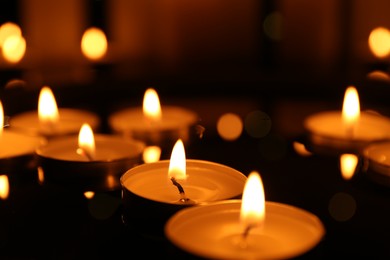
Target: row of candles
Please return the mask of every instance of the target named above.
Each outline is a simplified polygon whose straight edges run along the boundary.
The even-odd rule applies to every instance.
[[[108,119],[115,135],[93,133],[100,124],[98,117],[89,112],[72,109],[58,109],[52,92],[49,87],[42,87],[37,111],[26,112],[5,120],[3,108],[0,101],[1,137],[0,166],[7,160],[30,154],[38,157],[40,172],[49,180],[84,189],[122,189],[124,223],[136,231],[150,235],[164,235],[176,246],[193,254],[208,258],[228,259],[253,258],[291,258],[305,253],[317,245],[323,238],[327,231],[319,218],[306,210],[289,205],[266,201],[260,174],[256,171],[251,172],[248,176],[230,167],[209,161],[186,159],[184,146],[189,142],[189,128],[198,121],[197,113],[178,107],[161,107],[156,90],[150,88],[145,92],[143,108],[128,108],[115,113]],[[378,168],[381,175],[388,170],[387,156],[390,122],[386,117],[370,112],[361,112],[356,88],[350,85],[346,92],[342,111],[330,111],[312,115],[306,119],[305,126],[309,133],[310,150],[315,151],[320,147],[333,150],[343,154],[363,154]],[[149,162],[144,156],[147,147],[173,146],[170,160],[160,160],[159,155]]]

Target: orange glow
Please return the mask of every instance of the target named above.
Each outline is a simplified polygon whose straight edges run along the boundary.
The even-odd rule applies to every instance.
[[[8,176],[4,175],[1,175],[0,178],[0,198],[3,199],[7,199],[9,194],[9,185]]]
[[[358,164],[358,157],[354,154],[342,154],[340,157],[340,168],[343,179],[348,180],[350,180],[353,176],[355,172],[357,164]]]
[[[161,108],[159,98],[157,93],[154,88],[150,88],[145,91],[143,102],[143,112],[146,117],[147,118],[156,121],[160,120],[162,116]]]
[[[78,145],[79,149],[76,151],[80,154],[85,156],[89,159],[91,160],[95,158],[95,144],[94,135],[92,129],[89,124],[85,123],[81,126],[81,127],[78,138]]]
[[[252,171],[248,176],[244,189],[242,197],[242,201],[240,215],[241,224],[246,228],[251,227],[262,227],[265,219],[265,198],[263,184],[260,176],[258,172]]]
[[[293,147],[294,149],[297,153],[298,154],[302,156],[308,156],[312,155],[312,153],[306,149],[305,145],[296,141],[293,142]]]
[[[217,124],[217,130],[220,136],[224,139],[230,141],[236,140],[241,134],[243,129],[243,123],[240,117],[237,115],[233,113],[226,113],[219,118]]]
[[[367,76],[368,78],[374,80],[378,80],[388,82],[390,81],[390,75],[387,73],[383,71],[377,70],[373,71],[371,71]]]
[[[349,86],[346,90],[344,98],[343,106],[342,111],[342,118],[348,131],[352,131],[354,127],[360,116],[360,106],[358,93],[355,87],[353,86]]]
[[[94,197],[95,193],[92,191],[86,191],[85,190],[84,195],[87,199],[92,199]]]
[[[175,144],[173,148],[171,156],[169,165],[168,174],[169,179],[174,178],[177,180],[184,180],[187,178],[186,173],[186,161],[184,145],[181,139],[179,139]]]
[[[368,44],[371,51],[375,56],[379,58],[383,58],[389,55],[390,51],[390,32],[387,28],[381,27],[377,27],[371,31],[370,36],[369,34]]]
[[[59,121],[59,114],[56,101],[54,95],[52,91],[48,86],[45,86],[41,89],[38,102],[38,114],[39,120],[42,126],[45,126],[51,128]]]
[[[83,53],[88,59],[93,60],[98,60],[100,59],[106,54],[108,46],[107,39],[105,33],[100,29],[95,27],[91,27],[85,31],[82,37],[81,44],[81,49]]]
[[[2,103],[0,100],[0,136],[2,135],[4,124],[4,112]]]
[[[7,37],[4,41],[2,48],[2,53],[5,60],[10,63],[17,63],[23,58],[26,51],[26,42],[22,35],[12,35]]]
[[[6,22],[0,26],[0,47],[2,47],[6,39],[10,36],[21,36],[22,34],[21,28],[16,24],[12,22]]]
[[[143,152],[143,160],[145,163],[149,163],[159,161],[161,153],[161,148],[158,146],[148,146],[147,148],[146,146]]]
[[[43,167],[38,167],[37,170],[38,178],[38,182],[41,184],[45,183],[44,182],[44,178],[45,180],[44,176],[44,172],[42,168]]]

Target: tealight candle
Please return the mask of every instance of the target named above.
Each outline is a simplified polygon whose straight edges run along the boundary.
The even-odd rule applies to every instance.
[[[88,124],[84,124],[81,128],[78,138],[74,136],[59,137],[54,139],[49,140],[46,144],[39,147],[36,152],[40,162],[39,164],[44,173],[45,180],[56,182],[71,187],[87,190],[114,190],[120,188],[120,176],[127,170],[142,162],[142,154],[145,144],[137,140],[125,140],[120,136],[104,134],[98,134],[94,135]],[[89,138],[89,147],[84,140]],[[83,131],[84,127],[87,127],[88,131]],[[84,135],[92,132],[92,136],[88,135]]]
[[[387,142],[383,142],[372,144],[366,147],[363,152],[364,163],[365,167],[364,166],[365,176],[366,176],[373,181],[382,185],[390,186],[390,141],[385,141]]]
[[[342,111],[328,111],[322,112],[312,115],[305,119],[304,125],[309,134],[312,150],[327,152],[352,153],[359,153],[368,144],[375,141],[382,141],[390,138],[390,119],[373,112],[361,112],[358,95],[355,87],[350,86],[346,89]]]
[[[163,226],[166,220],[175,212],[183,208],[201,204],[201,203],[236,198],[240,197],[246,180],[246,176],[240,172],[227,166],[207,161],[191,159],[185,159],[185,155],[183,142],[179,139],[176,143],[172,151],[171,159],[142,164],[134,167],[125,172],[121,178],[123,204],[124,206],[123,219],[125,224],[143,234],[159,235],[163,233]]]
[[[187,253],[206,259],[289,259],[300,256],[311,250],[321,241],[325,233],[324,226],[317,216],[301,208],[281,203],[265,201],[264,195],[254,193],[258,187],[262,187],[262,183],[257,172],[252,172],[248,177],[243,196],[241,200],[228,200],[209,203],[199,206],[184,209],[177,212],[166,222],[164,231],[167,238],[173,245]],[[260,179],[260,185],[255,183]]]
[[[138,107],[132,107],[121,110],[114,113],[108,119],[111,129],[116,133],[120,133],[127,137],[141,140],[149,146],[160,146],[163,150],[167,147],[172,147],[178,138],[182,139],[184,143],[188,143],[190,140],[190,129],[196,124],[198,117],[196,113],[188,109],[176,106],[161,106],[157,92],[152,88],[150,88],[145,91],[142,108]]]
[[[87,123],[94,129],[98,128],[100,124],[100,120],[97,115],[89,111],[72,108],[57,108],[57,104],[54,96],[51,90],[48,86],[44,86],[40,92],[38,103],[38,111],[26,111],[11,117],[10,120],[10,127],[17,131],[22,131],[30,135],[48,137],[59,136],[71,134],[77,134],[82,124]]]

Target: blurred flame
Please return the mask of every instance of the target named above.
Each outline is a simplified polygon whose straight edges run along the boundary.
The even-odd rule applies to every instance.
[[[16,24],[12,22],[4,22],[0,27],[0,47],[2,47],[6,39],[10,36],[21,36],[22,34],[21,28]]]
[[[2,53],[5,60],[11,63],[16,63],[20,61],[23,58],[26,51],[26,42],[22,35],[12,35],[7,37],[4,41],[2,48]]]
[[[4,124],[4,112],[2,103],[0,100],[0,136],[2,135]]]
[[[342,111],[342,118],[348,130],[352,130],[355,124],[358,120],[360,116],[360,108],[358,92],[354,86],[350,86],[346,89],[345,93]]]
[[[82,154],[89,158],[89,159],[93,159],[95,156],[95,144],[94,135],[92,129],[89,124],[85,123],[81,126],[81,127],[78,138],[78,147],[82,150],[78,150],[78,153]]]
[[[181,139],[179,139],[175,144],[173,148],[170,160],[168,172],[168,176],[171,180],[171,178],[175,178],[177,180],[184,180],[187,178],[186,173],[186,161],[184,145]]]
[[[146,146],[143,152],[143,161],[146,163],[154,162],[159,161],[161,153],[161,148],[158,146],[148,146],[147,148]]]
[[[240,215],[240,219],[241,223],[245,228],[258,226],[262,227],[265,219],[265,198],[263,184],[260,176],[258,172],[252,171],[248,176],[244,189],[242,197],[242,201]]]
[[[390,52],[390,32],[387,28],[381,27],[377,27],[371,31],[368,41],[369,47],[371,51],[376,57],[381,58],[386,57]]]
[[[84,195],[87,199],[92,199],[94,197],[95,193],[92,191],[86,191],[85,190]]]
[[[38,115],[40,123],[51,126],[55,125],[59,120],[59,114],[57,104],[54,95],[52,91],[48,86],[45,86],[41,89],[38,102]]]
[[[1,175],[0,178],[0,198],[3,199],[7,199],[9,194],[9,185],[8,176],[4,175]]]
[[[299,142],[295,141],[293,143],[293,147],[294,149],[299,155],[304,156],[308,156],[312,155],[312,153],[306,149],[305,145]]]
[[[358,164],[358,157],[354,154],[342,154],[340,157],[340,166],[341,172],[343,179],[348,180],[352,178],[355,172],[357,164]]]
[[[83,53],[88,59],[92,60],[96,60],[100,59],[106,54],[108,46],[107,39],[105,33],[100,29],[95,27],[91,27],[85,31],[82,37],[81,44],[81,49]]]
[[[38,182],[41,184],[45,183],[44,182],[45,177],[44,176],[44,172],[42,168],[42,167],[39,166],[37,169],[38,171],[37,170],[38,178]]]
[[[157,93],[154,88],[150,88],[145,91],[143,102],[143,112],[145,116],[149,119],[156,120],[154,121],[160,120],[162,115],[160,103],[159,98]]]

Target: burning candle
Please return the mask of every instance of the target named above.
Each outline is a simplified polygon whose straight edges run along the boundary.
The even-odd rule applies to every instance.
[[[205,202],[236,198],[240,197],[246,180],[246,176],[240,172],[227,166],[207,161],[190,159],[186,159],[183,142],[180,138],[175,144],[173,148],[170,160],[162,160],[155,162],[147,163],[136,166],[125,172],[121,178],[122,194],[124,209],[123,217],[125,224],[141,233],[159,235],[163,234],[163,226],[166,220],[175,212],[183,208],[201,204]]]
[[[142,161],[142,152],[144,148],[144,144],[140,141],[134,140],[125,140],[120,136],[101,134],[94,135],[90,126],[85,122],[81,127],[78,137],[74,136],[68,136],[51,139],[46,144],[39,147],[36,152],[40,161],[40,166],[43,171],[46,180],[56,182],[71,187],[80,188],[86,190],[114,190],[120,187],[119,177],[128,169],[138,164]]]
[[[83,110],[70,108],[58,108],[53,92],[48,86],[44,86],[40,92],[38,103],[38,111],[27,111],[11,117],[10,122],[11,128],[17,131],[22,131],[30,135],[38,135],[50,138],[51,137],[72,134],[77,134],[82,124],[87,123],[94,129],[98,128],[100,124],[100,120],[98,116],[91,112]]]
[[[190,141],[190,128],[195,125],[198,119],[197,114],[187,109],[175,106],[161,106],[159,98],[156,90],[152,88],[149,88],[145,91],[142,108],[133,107],[118,111],[112,114],[109,118],[109,125],[114,132],[123,134],[124,136],[141,140],[149,146],[160,146],[163,151],[165,147],[170,147],[180,138],[185,144]]]
[[[164,231],[166,236],[171,243],[185,252],[207,259],[289,259],[300,256],[314,248],[321,240],[326,232],[324,226],[318,217],[303,209],[290,205],[274,202],[265,201],[263,185],[259,174],[255,171],[250,173],[247,179],[241,200],[228,200],[210,203],[181,210],[175,213],[166,223]]]
[[[358,153],[367,145],[372,142],[385,140],[390,138],[390,120],[386,117],[373,112],[361,112],[357,90],[354,86],[349,86],[345,92],[343,107],[342,111],[328,111],[322,112],[312,115],[305,119],[304,125],[309,134],[309,138],[312,150],[323,152]]]

